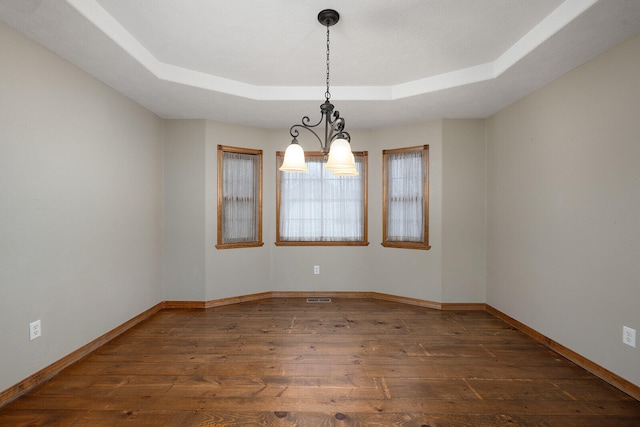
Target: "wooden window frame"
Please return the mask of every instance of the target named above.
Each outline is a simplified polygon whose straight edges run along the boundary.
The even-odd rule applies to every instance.
[[[429,145],[422,146],[406,147],[402,148],[383,150],[383,211],[382,238],[383,236],[382,246],[392,248],[398,248],[428,250],[432,247],[429,244]],[[389,155],[405,153],[419,150],[423,150],[423,166],[424,172],[423,176],[424,196],[424,205],[423,207],[424,217],[423,242],[388,240],[387,231],[388,208],[387,203],[389,175],[388,174],[388,163]]]
[[[284,241],[280,240],[280,215],[281,191],[280,174],[285,173],[302,173],[300,172],[283,172],[278,169],[282,164],[284,157],[284,151],[278,151],[276,154],[276,168],[277,172],[276,177],[276,246],[365,246],[369,245],[368,238],[368,151],[353,151],[354,156],[363,158],[363,205],[363,241]],[[317,152],[305,152],[306,158],[326,158],[325,153]]]
[[[246,248],[263,246],[262,229],[263,205],[263,150],[219,145],[217,147],[217,209],[217,244],[214,246],[218,249]],[[223,243],[223,224],[224,220],[223,193],[223,154],[226,152],[253,155],[258,156],[259,170],[257,179],[258,191],[258,196],[257,241],[238,242],[230,243]]]

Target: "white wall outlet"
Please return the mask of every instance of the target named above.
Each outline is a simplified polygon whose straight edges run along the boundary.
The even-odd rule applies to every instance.
[[[320,273],[320,266],[318,265],[314,265],[313,270],[313,274],[315,275],[319,275]]]
[[[41,336],[42,334],[41,324],[41,320],[37,320],[35,321],[30,323],[29,326],[29,334],[30,340],[33,340]]]
[[[623,326],[623,343],[630,346],[635,348],[636,346],[636,330],[628,327],[627,326]]]

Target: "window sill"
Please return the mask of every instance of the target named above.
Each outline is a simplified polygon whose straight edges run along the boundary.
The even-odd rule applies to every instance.
[[[217,244],[215,245],[216,249],[228,249],[243,248],[260,247],[264,245],[264,243],[262,242],[250,242],[246,243],[242,243],[222,244]]]
[[[342,241],[278,241],[274,243],[277,246],[368,246],[370,242]]]
[[[410,242],[382,242],[382,246],[390,248],[412,249],[421,250],[430,250],[431,246],[427,244],[422,243]]]

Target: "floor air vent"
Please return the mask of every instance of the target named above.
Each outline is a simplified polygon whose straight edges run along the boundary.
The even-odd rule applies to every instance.
[[[312,298],[307,298],[307,303],[329,303],[331,302],[331,298],[325,297],[310,297]]]

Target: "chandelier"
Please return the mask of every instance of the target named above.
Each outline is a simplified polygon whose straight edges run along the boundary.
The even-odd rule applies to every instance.
[[[305,129],[315,136],[321,147],[321,151],[327,159],[324,167],[332,171],[333,175],[344,176],[351,176],[358,175],[353,154],[350,145],[350,136],[348,132],[344,131],[345,121],[340,115],[338,111],[334,111],[334,105],[330,103],[330,27],[336,24],[339,20],[339,14],[335,10],[327,9],[320,12],[317,18],[320,23],[326,27],[326,84],[325,101],[320,107],[321,117],[317,123],[311,124],[309,116],[302,117],[301,124],[294,124],[290,129],[290,134],[293,138],[291,144],[287,147],[282,165],[278,170],[289,172],[307,172],[303,149],[299,144],[297,138],[300,134],[299,129]],[[313,128],[320,128],[324,124],[324,136],[319,135]]]

